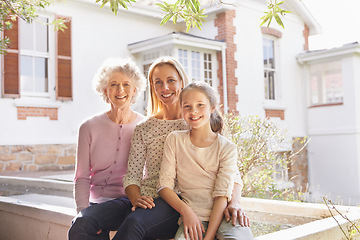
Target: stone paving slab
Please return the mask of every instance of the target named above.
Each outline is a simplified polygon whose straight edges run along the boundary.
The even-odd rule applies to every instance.
[[[73,185],[72,184],[74,174],[74,170],[64,170],[62,171],[24,171],[4,172],[0,172],[0,182],[1,184],[0,193],[6,194],[7,197],[15,199],[25,202],[31,202],[35,204],[46,204],[56,206],[60,206],[75,209],[75,203],[72,194]]]
[[[46,195],[42,194],[38,194],[30,193],[32,194],[15,195],[7,196],[10,198],[16,199],[20,202],[30,202],[34,204],[46,204],[56,206],[68,207],[69,208],[75,209],[75,203],[73,198],[58,196]]]

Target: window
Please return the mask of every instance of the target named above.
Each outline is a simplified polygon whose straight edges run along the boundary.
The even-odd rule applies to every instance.
[[[189,73],[189,72],[188,68],[189,70],[188,56],[188,52],[187,50],[179,49],[178,52],[179,56],[179,60],[180,62],[183,66],[186,72]]]
[[[213,85],[212,74],[212,61],[211,54],[205,53],[204,54],[204,78],[205,82],[212,86]]]
[[[212,60],[213,58],[211,53],[202,52],[198,51],[194,51],[182,49],[178,49],[178,55],[180,63],[183,65],[190,79],[194,81],[204,81],[208,83],[209,83],[212,87],[214,83],[213,80],[213,64]]]
[[[310,66],[310,75],[311,101],[311,105],[318,105],[339,103],[343,103],[343,86],[341,64],[340,60],[331,62],[316,64]]]
[[[21,19],[19,24],[21,33],[19,42],[20,46],[20,79],[21,93],[22,95],[39,96],[48,96],[48,72],[49,50],[49,35],[48,18],[41,17],[40,19],[44,24],[38,22],[34,22],[30,24]]]
[[[36,22],[29,24],[21,20],[14,20],[12,28],[4,31],[4,35],[9,37],[11,42],[10,46],[6,54],[1,56],[5,71],[1,75],[2,87],[2,97],[19,98],[22,96],[41,97],[50,97],[59,100],[72,100],[72,72],[71,65],[72,61],[71,54],[71,19],[67,17],[60,17],[56,16],[56,18],[61,18],[67,20],[65,23],[67,30],[57,32],[50,29],[49,25],[45,24],[49,22],[49,17],[39,17],[44,24]]]
[[[264,85],[265,99],[271,100],[275,100],[276,98],[276,88],[275,83],[276,85],[275,76],[276,78],[275,63],[275,62],[274,40],[266,38],[263,38],[263,53],[264,75]]]
[[[192,80],[200,81],[201,79],[200,59],[200,53],[198,52],[192,51],[191,54],[191,59],[192,65],[191,63],[192,72],[191,77],[192,75]]]

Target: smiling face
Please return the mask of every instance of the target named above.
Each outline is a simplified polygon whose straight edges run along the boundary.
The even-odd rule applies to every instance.
[[[121,108],[128,107],[130,108],[132,101],[132,100],[135,95],[136,89],[131,80],[127,75],[121,72],[114,72],[110,77],[108,83],[108,85],[105,91],[106,94],[108,98],[108,102],[112,104],[114,106],[112,107]]]
[[[210,116],[214,111],[214,107],[212,107],[208,98],[203,92],[196,90],[192,90],[190,89],[183,93],[182,98],[182,103],[181,107],[182,107],[183,118],[191,128],[195,129],[199,129],[203,127],[210,127]]]
[[[153,71],[152,78],[152,84],[156,95],[159,100],[165,105],[169,106],[178,102],[178,101],[182,86],[182,81],[177,71],[172,65],[168,64],[164,64],[156,67]]]

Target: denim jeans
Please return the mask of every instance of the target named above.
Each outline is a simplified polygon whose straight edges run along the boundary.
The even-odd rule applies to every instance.
[[[177,221],[181,215],[169,205],[165,201],[160,198],[156,198],[154,201],[155,205],[152,209],[146,209],[138,208],[133,212],[127,216],[127,217],[112,240],[135,240],[150,239],[170,239],[174,237],[178,227]]]
[[[109,232],[117,230],[123,222],[126,217],[131,213],[131,203],[127,197],[122,197],[102,203],[98,204],[93,204],[85,209],[82,210],[73,221],[72,225],[69,230],[68,235],[68,240],[109,240]],[[100,234],[96,234],[100,229],[102,230]]]
[[[254,239],[251,231],[250,228],[246,227],[240,227],[242,226],[237,223],[234,227],[231,222],[232,221],[228,222],[224,219],[223,219],[219,227],[216,235],[216,239],[221,240],[252,240]],[[174,239],[175,240],[186,240],[184,231],[183,224],[181,224],[178,230]],[[202,222],[202,223],[205,229],[206,230],[207,230],[209,222],[206,221]],[[204,238],[205,234],[203,234]]]

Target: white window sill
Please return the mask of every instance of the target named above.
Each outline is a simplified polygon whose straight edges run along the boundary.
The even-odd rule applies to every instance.
[[[287,108],[275,100],[265,100],[263,103],[263,105],[264,109],[273,110],[284,110]]]
[[[61,106],[62,105],[58,103],[51,100],[47,98],[26,97],[24,97],[20,98],[22,99],[16,99],[14,105],[17,107],[33,107],[52,108],[60,108]]]

